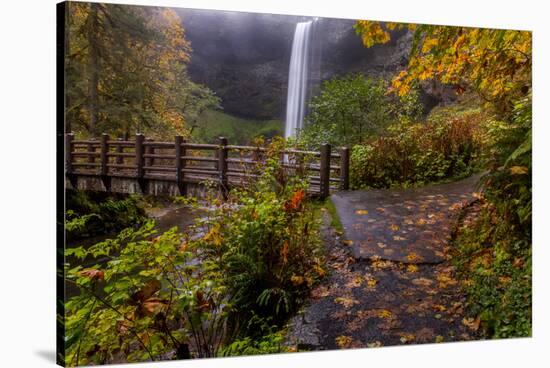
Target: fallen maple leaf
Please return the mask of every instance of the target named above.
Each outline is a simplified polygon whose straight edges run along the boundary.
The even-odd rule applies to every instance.
[[[463,324],[469,328],[474,331],[476,331],[479,329],[480,323],[480,318],[478,317],[474,319],[475,318],[468,317],[470,318],[465,317],[464,319],[463,317],[462,324]]]
[[[360,287],[362,283],[362,277],[360,276],[356,276],[350,281],[346,284],[346,287],[351,288]]]
[[[351,337],[342,335],[335,338],[335,341],[339,348],[346,348],[350,347],[353,340]]]
[[[417,254],[413,252],[410,253],[406,256],[407,260],[412,261],[416,261],[421,259],[421,257]]]
[[[414,340],[415,338],[416,337],[412,334],[403,334],[400,339],[400,340],[402,343],[406,343]]]
[[[391,228],[389,229],[393,231],[397,231],[399,230],[399,226],[395,224],[391,224],[389,228]]]
[[[367,342],[367,347],[370,348],[382,347],[383,346],[381,342],[379,341],[374,341],[376,342],[368,343]]]
[[[392,312],[388,310],[384,309],[378,312],[378,317],[380,318],[384,318],[384,319],[392,317]]]
[[[335,302],[342,305],[346,308],[350,308],[354,305],[359,303],[358,301],[352,298],[338,297],[334,299]]]
[[[424,225],[428,222],[426,220],[421,218],[422,219],[418,219],[416,222],[416,225],[422,226],[420,225]]]
[[[438,282],[439,280],[439,287],[441,288],[445,288],[449,286],[457,284],[457,281],[445,274],[439,274],[437,277]]]
[[[377,280],[373,278],[368,278],[367,281],[367,286],[370,288],[374,288],[376,286],[377,282]]]
[[[326,297],[330,295],[330,293],[329,289],[325,286],[320,286],[312,291],[311,294],[313,298],[322,298]]]
[[[433,281],[429,279],[425,278],[418,278],[412,280],[412,283],[418,286],[431,286],[433,283]]]
[[[414,273],[418,272],[418,266],[410,264],[410,265],[407,266],[407,272],[412,273]]]

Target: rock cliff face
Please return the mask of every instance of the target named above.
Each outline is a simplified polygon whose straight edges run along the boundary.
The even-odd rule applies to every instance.
[[[193,49],[189,72],[194,81],[207,85],[221,97],[224,110],[233,115],[254,119],[284,119],[290,54],[296,23],[313,19],[308,17],[232,12],[178,9],[187,38],[191,42]],[[406,65],[411,43],[411,35],[405,31],[394,32],[388,44],[365,48],[353,28],[354,20],[321,18],[314,22],[312,45],[312,59],[310,79],[313,89],[323,80],[339,75],[356,72],[387,78]],[[431,92],[423,95],[425,105],[429,108],[442,99]]]

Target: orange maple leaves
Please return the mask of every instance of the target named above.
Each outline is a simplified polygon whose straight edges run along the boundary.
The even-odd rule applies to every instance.
[[[300,189],[296,191],[295,191],[290,199],[285,202],[283,206],[284,207],[284,211],[288,213],[294,212],[300,209],[305,198],[305,191],[301,189]]]

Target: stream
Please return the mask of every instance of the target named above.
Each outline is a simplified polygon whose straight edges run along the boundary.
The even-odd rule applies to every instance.
[[[160,233],[164,232],[177,225],[179,232],[183,232],[205,213],[205,209],[196,209],[181,205],[166,205],[168,206],[159,207],[147,210],[147,215],[156,222],[155,228]],[[70,248],[81,247],[88,248],[97,243],[116,237],[117,234],[102,234],[102,235],[87,237],[88,238],[74,240],[67,243],[66,248]],[[93,265],[107,262],[107,258],[100,259],[94,258],[87,258],[83,260],[79,260],[74,257],[67,257],[66,262],[70,263],[71,268],[81,265],[84,269]],[[67,299],[78,294],[78,288],[72,284],[65,282],[65,298]]]

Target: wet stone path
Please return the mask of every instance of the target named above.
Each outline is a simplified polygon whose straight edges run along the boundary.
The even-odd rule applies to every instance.
[[[475,176],[458,182],[403,190],[372,190],[343,192],[331,196],[344,228],[344,240],[335,242],[333,230],[326,230],[324,235],[327,245],[328,265],[331,273],[313,290],[309,303],[291,322],[289,330],[289,342],[301,349],[321,350],[343,348],[355,348],[470,340],[475,338],[479,323],[464,316],[464,299],[451,261],[450,234],[460,210],[474,199],[476,186],[479,177]]]

